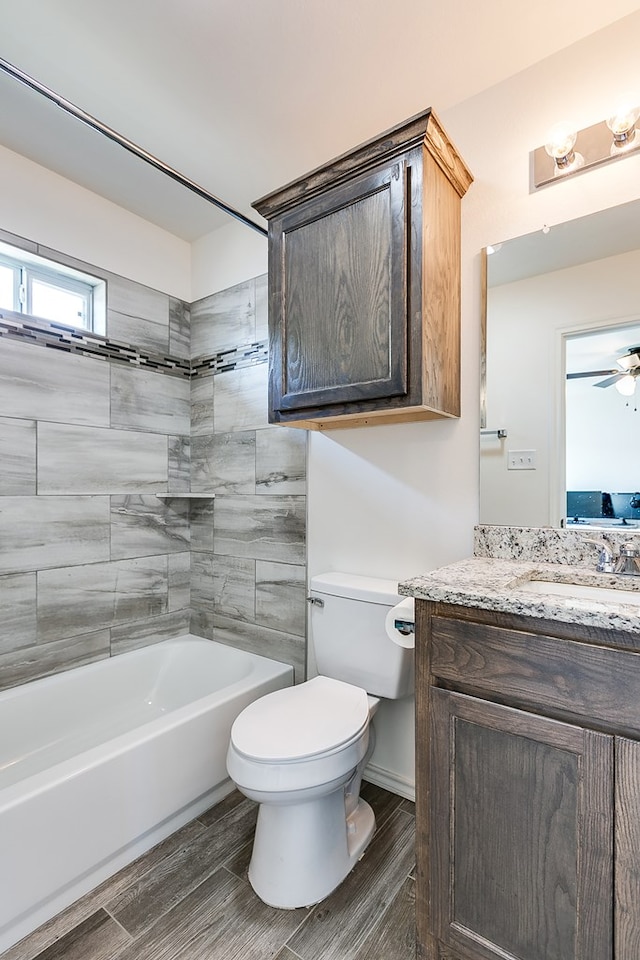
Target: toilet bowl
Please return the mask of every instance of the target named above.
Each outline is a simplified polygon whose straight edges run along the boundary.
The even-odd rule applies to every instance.
[[[359,796],[363,772],[373,750],[375,741],[372,720],[381,696],[397,698],[413,692],[413,652],[404,640],[394,643],[391,629],[385,626],[390,611],[401,601],[395,582],[340,574],[328,574],[312,579],[312,631],[320,675],[298,685],[266,695],[245,708],[233,723],[227,759],[228,773],[241,792],[260,804],[248,877],[257,895],[270,906],[287,909],[315,904],[329,895],[344,879],[363,854],[376,828],[372,808]]]
[[[248,877],[255,891],[266,904],[282,908],[306,907],[323,899],[341,882],[366,848],[376,825],[371,807],[358,796],[362,772],[374,746],[370,719],[379,701],[359,687],[320,675],[300,685],[271,693],[247,707],[233,725],[227,761],[229,774],[243,794],[261,804]]]

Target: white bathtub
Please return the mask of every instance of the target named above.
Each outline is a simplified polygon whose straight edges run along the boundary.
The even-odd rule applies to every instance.
[[[291,667],[198,637],[184,636],[13,688],[0,694],[0,953],[85,893],[230,792],[225,762],[231,724],[243,707],[261,695],[293,683]]]

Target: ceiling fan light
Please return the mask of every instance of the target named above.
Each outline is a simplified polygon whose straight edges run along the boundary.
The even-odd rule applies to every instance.
[[[636,378],[629,374],[620,378],[615,384],[616,389],[622,396],[631,396],[634,394],[636,386]]]

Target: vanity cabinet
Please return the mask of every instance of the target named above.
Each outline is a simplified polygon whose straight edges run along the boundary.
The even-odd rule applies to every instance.
[[[316,429],[460,416],[460,202],[473,178],[430,109],[253,204],[269,222],[269,422]]]
[[[418,957],[430,960],[636,960],[640,955],[640,636],[417,600],[417,909]]]

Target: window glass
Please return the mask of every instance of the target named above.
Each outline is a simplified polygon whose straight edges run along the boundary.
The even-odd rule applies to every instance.
[[[14,270],[10,267],[0,264],[0,308],[14,310]]]
[[[33,316],[64,324],[80,327],[87,327],[87,297],[73,291],[61,288],[51,283],[38,279],[33,279],[30,285],[30,302],[28,302],[28,312]]]

